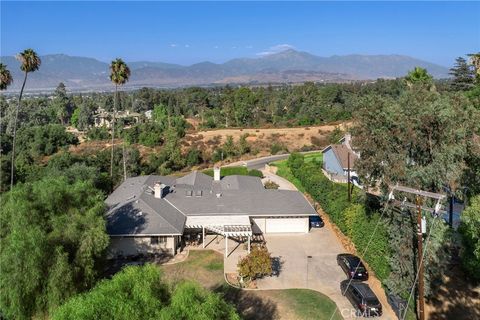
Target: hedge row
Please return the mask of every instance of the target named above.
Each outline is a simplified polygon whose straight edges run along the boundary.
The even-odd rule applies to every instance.
[[[304,162],[301,155],[293,154],[288,162],[293,175],[300,180],[305,189],[321,206],[332,222],[336,224],[343,233],[350,238],[355,245],[358,253],[361,257],[373,270],[379,279],[383,282],[388,276],[390,272],[389,262],[390,250],[386,225],[381,221],[376,225],[381,217],[379,212],[373,209],[369,201],[369,208],[366,207],[366,198],[363,192],[355,188],[352,197],[352,201],[348,203],[347,184],[334,183],[327,179],[321,170],[321,164],[313,162],[307,163]]]
[[[261,171],[254,169],[249,170],[246,167],[240,166],[236,167],[222,167],[221,170],[221,175],[222,177],[232,175],[243,175],[254,176],[258,177],[263,178],[263,175]],[[213,169],[207,169],[202,172],[208,175],[213,177],[214,173],[213,174]]]

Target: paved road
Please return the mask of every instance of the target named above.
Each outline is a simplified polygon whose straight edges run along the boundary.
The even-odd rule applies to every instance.
[[[274,161],[283,160],[288,158],[290,154],[289,153],[287,154],[273,155],[244,161],[240,161],[236,162],[226,165],[227,166],[237,166],[241,165],[245,166],[249,169],[263,169],[265,165],[269,163]],[[314,151],[300,152],[303,154],[314,153],[322,151],[320,150],[312,150]]]

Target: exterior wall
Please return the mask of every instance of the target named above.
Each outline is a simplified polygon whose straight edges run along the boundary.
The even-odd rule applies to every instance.
[[[344,171],[336,156],[331,148],[330,148],[323,153],[323,167],[326,171],[339,175],[343,175]]]
[[[163,243],[159,241],[158,244],[151,244],[151,236],[136,236],[134,237],[111,237],[109,249],[109,256],[114,257],[118,255],[129,256],[148,253],[152,254],[157,253],[165,253],[176,254],[176,250],[179,244],[179,236],[165,236],[166,242]]]

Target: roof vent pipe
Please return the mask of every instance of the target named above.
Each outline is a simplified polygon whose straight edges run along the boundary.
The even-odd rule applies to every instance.
[[[214,181],[219,181],[221,180],[221,176],[220,171],[221,173],[221,168],[219,167],[214,167],[213,172],[214,170]]]

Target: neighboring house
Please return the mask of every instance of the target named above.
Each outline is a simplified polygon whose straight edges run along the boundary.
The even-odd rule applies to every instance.
[[[327,176],[332,180],[338,182],[347,182],[348,172],[350,169],[350,176],[358,181],[358,177],[354,169],[356,160],[359,158],[359,154],[352,149],[351,144],[351,138],[349,134],[343,137],[340,141],[341,144],[333,144],[328,146],[322,150],[323,156],[323,168]]]
[[[99,109],[98,113],[94,115],[94,127],[105,127],[110,128],[112,120],[112,112],[107,112],[103,109]],[[123,120],[127,125],[139,123],[142,116],[142,114],[134,112],[128,111],[118,111],[115,117],[116,121]]]
[[[153,110],[148,110],[144,112],[145,117],[149,120],[151,120],[153,117]]]
[[[259,177],[232,175],[220,178],[220,168],[214,168],[214,178],[196,171],[178,179],[162,176],[141,176],[127,179],[105,200],[109,208],[107,215],[107,231],[111,238],[110,255],[134,255],[140,253],[154,253],[167,252],[174,255],[181,245],[183,237],[187,235],[203,235],[207,232],[223,235],[227,241],[228,237],[249,242],[253,234],[272,233],[309,233],[309,216],[318,214],[301,193],[297,191],[265,189]]]

